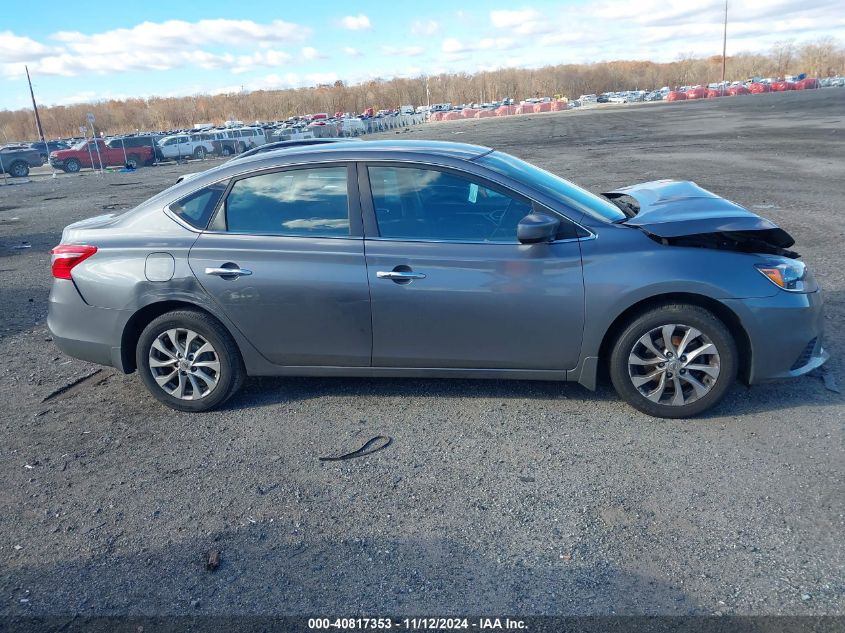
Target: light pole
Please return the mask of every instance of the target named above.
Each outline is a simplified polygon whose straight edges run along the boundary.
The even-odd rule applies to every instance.
[[[727,26],[728,4],[728,0],[725,0],[724,24],[723,35],[723,47],[722,58],[721,81],[722,85],[724,85],[726,73],[726,46]]]

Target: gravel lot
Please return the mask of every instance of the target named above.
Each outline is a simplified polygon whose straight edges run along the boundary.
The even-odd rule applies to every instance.
[[[609,385],[591,393],[573,384],[441,380],[255,379],[221,411],[192,415],[166,410],[145,393],[139,379],[104,369],[92,379],[45,402],[46,396],[97,368],[65,357],[51,344],[45,322],[50,281],[48,252],[67,223],[115,209],[129,208],[200,166],[196,163],[109,174],[39,177],[27,184],[0,187],[0,481],[0,619],[28,615],[205,614],[725,614],[845,615],[843,528],[843,399],[817,376],[747,389],[737,385],[723,404],[702,420],[651,420],[619,402]],[[399,136],[475,142],[514,153],[597,191],[654,178],[689,179],[773,219],[789,231],[826,292],[829,371],[843,383],[845,261],[842,187],[845,180],[845,91],[833,89],[683,103],[633,106],[421,126]],[[356,449],[373,435],[390,435],[394,444],[364,459],[325,464],[318,457]],[[213,548],[222,553],[219,570],[206,571],[204,555]]]

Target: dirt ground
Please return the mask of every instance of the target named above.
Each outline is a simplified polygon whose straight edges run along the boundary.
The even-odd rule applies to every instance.
[[[63,356],[52,344],[45,323],[50,282],[48,250],[59,241],[62,226],[82,218],[131,207],[205,162],[120,173],[35,178],[0,192],[0,619],[32,615],[205,614],[740,614],[845,615],[843,444],[845,400],[818,376],[748,388],[736,385],[723,404],[701,420],[653,420],[622,404],[606,384],[593,394],[574,384],[370,379],[253,379],[222,411],[191,415],[165,409],[146,394],[139,378],[104,369],[82,384],[45,401],[50,394],[98,368]],[[656,178],[689,179],[774,220],[797,238],[797,248],[825,290],[830,375],[844,383],[845,258],[842,190],[845,179],[845,90],[830,89],[671,104],[607,107],[587,111],[424,125],[386,138],[434,138],[477,143],[508,151],[597,191]],[[318,457],[355,449],[375,434],[392,436],[392,446],[367,458],[336,463],[320,462]],[[205,554],[214,548],[222,554],[218,570],[206,571]]]

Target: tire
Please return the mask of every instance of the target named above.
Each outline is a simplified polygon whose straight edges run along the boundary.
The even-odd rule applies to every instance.
[[[9,170],[9,174],[13,177],[24,177],[28,176],[30,171],[28,163],[21,161],[16,161],[11,164]]]
[[[81,168],[81,164],[79,160],[74,158],[71,158],[64,162],[63,169],[66,173],[75,173],[79,172]]]
[[[204,312],[187,309],[167,313],[153,320],[142,332],[136,347],[136,365],[146,387],[155,398],[167,406],[180,411],[193,412],[208,411],[220,405],[240,389],[246,376],[243,362],[236,343],[220,322]],[[212,351],[202,351],[208,343]],[[193,362],[204,365],[193,367]],[[188,341],[191,333],[196,336]]]
[[[204,147],[200,146],[195,149],[194,154],[194,158],[201,160],[205,159],[206,155],[206,151]]]
[[[133,169],[138,169],[143,166],[143,162],[139,156],[134,154],[132,154],[127,157],[126,165],[131,167]]]
[[[626,325],[616,340],[609,361],[609,373],[616,392],[629,404],[647,415],[660,418],[685,418],[698,415],[719,403],[736,379],[738,368],[738,354],[735,340],[723,322],[707,309],[690,304],[667,304],[650,310],[635,317]],[[671,348],[666,348],[663,332],[669,332],[668,337],[672,342]],[[677,389],[679,385],[681,395],[679,399]],[[673,328],[665,331],[664,326]]]
[[[225,157],[231,156],[232,152],[232,151],[230,147],[228,146],[223,146],[221,150],[221,155]]]

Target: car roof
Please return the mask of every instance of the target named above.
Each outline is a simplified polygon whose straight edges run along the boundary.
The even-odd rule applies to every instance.
[[[303,145],[269,151],[237,161],[242,166],[253,162],[257,163],[279,157],[289,157],[300,154],[307,154],[318,159],[323,156],[330,156],[334,154],[343,154],[350,159],[359,160],[363,159],[396,158],[395,154],[418,154],[463,160],[472,160],[491,151],[491,148],[470,144],[441,141],[403,140],[368,140],[364,141],[352,141],[340,143],[330,143]]]

